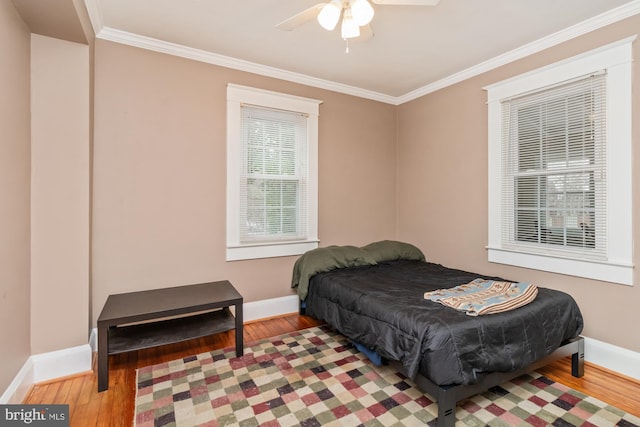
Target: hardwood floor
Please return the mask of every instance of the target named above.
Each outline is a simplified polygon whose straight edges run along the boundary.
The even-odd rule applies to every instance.
[[[234,332],[225,332],[208,337],[177,344],[110,356],[109,390],[97,393],[97,379],[94,355],[94,372],[35,385],[25,399],[25,404],[69,404],[70,425],[79,427],[102,426],[130,426],[133,419],[135,394],[136,368],[234,345]],[[570,376],[570,359],[564,359],[537,371],[556,381],[609,403],[640,417],[640,383],[614,374],[591,364],[586,364],[584,377],[577,379]],[[318,325],[317,321],[309,317],[294,314],[246,324],[244,328],[245,344],[252,341]]]

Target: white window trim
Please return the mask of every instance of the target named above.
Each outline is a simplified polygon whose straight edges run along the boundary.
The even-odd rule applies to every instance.
[[[318,247],[318,124],[319,106],[322,101],[285,94],[228,83],[227,90],[227,198],[226,202],[227,228],[227,238],[226,261],[297,255]],[[309,180],[308,187],[308,236],[306,240],[244,244],[240,244],[240,187],[241,153],[238,148],[241,135],[241,104],[247,104],[308,114],[307,129],[307,146]]]
[[[632,44],[636,35],[571,58],[486,87],[488,97],[489,185],[488,210],[489,225],[488,246],[488,261],[628,285],[633,285],[632,191]],[[607,69],[607,184],[607,261],[597,262],[554,255],[525,253],[504,248],[502,242],[502,199],[501,128],[502,107],[501,100],[595,72]]]

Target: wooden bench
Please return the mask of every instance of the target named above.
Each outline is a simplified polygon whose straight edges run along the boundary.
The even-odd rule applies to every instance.
[[[109,355],[174,343],[235,329],[236,356],[243,356],[243,298],[228,280],[199,284],[110,295],[107,300],[97,321],[98,337],[98,392],[107,390],[109,386]],[[231,313],[230,306],[235,306],[235,316]]]

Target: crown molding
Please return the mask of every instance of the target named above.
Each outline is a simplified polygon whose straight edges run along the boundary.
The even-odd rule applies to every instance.
[[[84,2],[94,33],[97,36],[103,27],[103,20],[101,12],[97,2],[99,0],[85,0]]]
[[[420,97],[492,70],[575,38],[640,13],[640,0],[635,0],[629,3],[542,38],[513,50],[471,67],[401,96],[396,98],[398,105],[411,101]]]
[[[193,60],[256,74],[346,94],[391,104],[395,103],[395,97],[359,88],[280,69],[206,51],[131,33],[104,26],[97,34],[97,38],[141,48]]]
[[[319,88],[394,105],[400,105],[452,85],[557,45],[640,13],[640,0],[635,0],[577,24],[552,34],[434,82],[400,96],[392,96],[364,89],[259,64],[160,40],[123,31],[104,26],[97,0],[84,0],[97,38],[220,66]]]

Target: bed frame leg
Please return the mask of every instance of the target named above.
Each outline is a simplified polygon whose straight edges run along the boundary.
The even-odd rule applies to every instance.
[[[572,361],[571,366],[572,372],[572,376],[577,377],[582,377],[584,374],[584,338],[580,336],[578,339],[578,351],[572,354]]]
[[[437,403],[438,407],[438,414],[437,427],[454,427],[456,420],[455,413],[457,401],[454,389],[450,389],[439,387]]]

